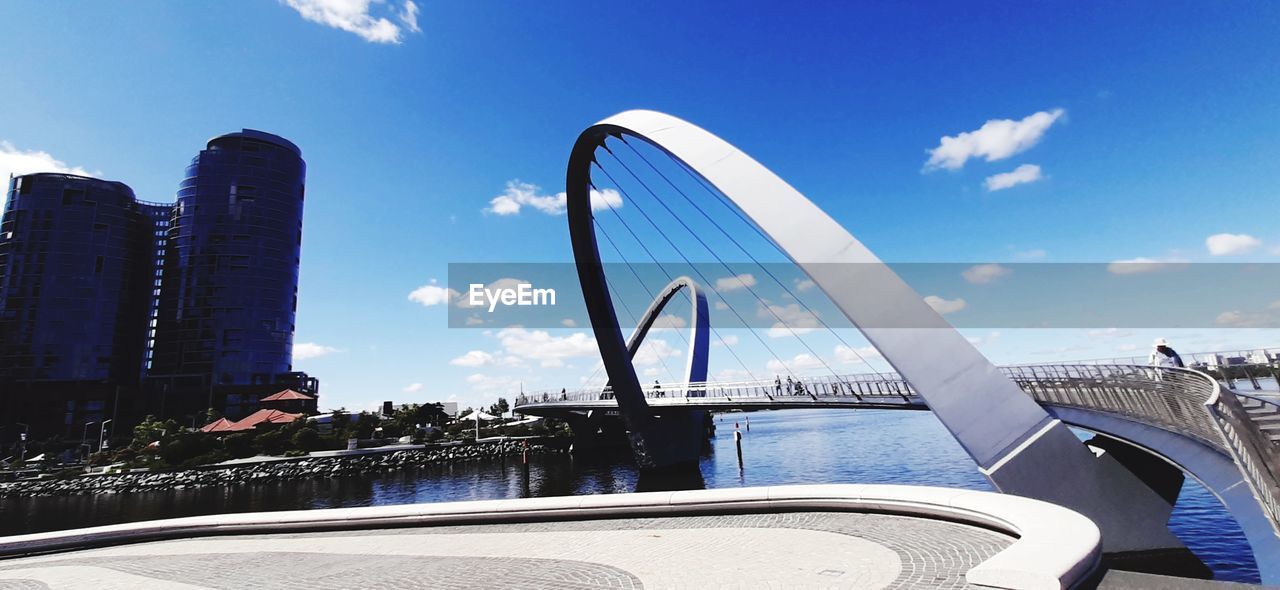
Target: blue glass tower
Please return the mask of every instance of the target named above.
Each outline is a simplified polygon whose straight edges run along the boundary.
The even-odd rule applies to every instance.
[[[178,193],[168,237],[150,376],[158,388],[184,392],[172,401],[188,408],[220,407],[233,416],[257,401],[258,392],[275,393],[257,386],[292,384],[292,359],[305,185],[305,165],[298,147],[282,137],[249,129],[212,138],[189,165]]]
[[[126,184],[66,174],[33,174],[12,178],[0,230],[0,413],[0,423],[24,422],[43,434],[77,434],[82,422],[100,421],[109,413],[114,414],[120,395],[133,396],[144,369],[148,322],[156,279],[156,221],[169,207],[138,202]]]

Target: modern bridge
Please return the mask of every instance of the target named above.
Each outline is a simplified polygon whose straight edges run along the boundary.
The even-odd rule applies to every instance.
[[[1000,367],[999,371],[1050,413],[1067,424],[1135,448],[1196,479],[1216,496],[1241,525],[1252,546],[1260,568],[1266,572],[1280,557],[1280,405],[1267,385],[1280,384],[1279,364],[1262,363],[1213,368],[1213,374],[1196,370],[1113,364],[1049,364]],[[726,382],[659,383],[644,390],[647,403],[655,414],[699,410],[715,411],[814,408],[839,408],[897,410],[929,410],[929,405],[899,374],[882,372],[798,379]],[[618,406],[610,387],[570,392],[525,394],[515,399],[515,408],[518,413],[562,418],[580,424],[589,416],[616,413]],[[1135,465],[1119,446],[1097,439],[1089,443],[1116,454],[1121,463],[1145,475],[1148,483],[1164,482],[1161,494],[1174,504],[1183,478],[1153,472],[1152,464]],[[1247,394],[1224,386],[1249,384],[1265,393]]]
[[[1117,556],[1186,550],[1166,526],[1186,474],[1196,478],[1221,500],[1245,530],[1265,582],[1280,583],[1279,460],[1272,440],[1280,408],[1268,398],[1235,393],[1207,373],[1191,369],[1160,369],[1125,363],[995,367],[908,284],[839,223],[762,164],[714,134],[668,114],[638,110],[616,114],[584,130],[571,150],[566,177],[566,216],[582,297],[609,384],[601,390],[517,398],[519,413],[564,417],[584,443],[608,428],[628,441],[641,469],[650,470],[697,464],[707,410],[830,407],[930,410],[998,491],[1043,500],[1085,513],[1103,530],[1104,552]],[[732,276],[737,275],[699,233],[720,233],[758,265],[759,261],[635,146],[646,145],[704,191],[790,260],[891,366],[894,373],[806,379],[789,372],[790,382],[715,382],[707,379],[709,325],[705,296],[698,287],[717,283],[696,267],[666,231],[681,228]],[[599,244],[608,242],[632,268],[595,213],[611,211],[654,263],[663,266],[613,205],[592,197],[598,187],[613,187],[661,240],[672,248],[696,277],[662,268],[669,280],[628,339],[623,338]],[[687,289],[694,303],[685,373],[655,387],[641,385],[632,360],[661,308],[681,289]],[[668,205],[686,201],[712,225],[696,232]],[[676,224],[657,223],[638,197],[647,194]],[[636,165],[649,182],[617,156],[630,151],[643,162]],[[1084,445],[1068,425],[1098,433]],[[742,285],[765,310],[773,309],[750,285]],[[762,266],[763,272],[788,294],[788,286]],[[780,327],[798,338],[799,333],[774,313]],[[839,339],[834,330],[819,318],[818,322]]]

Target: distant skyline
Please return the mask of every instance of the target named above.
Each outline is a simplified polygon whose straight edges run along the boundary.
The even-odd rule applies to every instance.
[[[19,1],[0,4],[6,71],[0,92],[0,174],[62,171],[124,182],[143,200],[173,202],[186,165],[210,137],[248,127],[280,135],[300,145],[309,169],[294,367],[321,378],[321,406],[371,410],[380,404],[448,400],[479,407],[516,390],[573,388],[596,366],[596,347],[585,325],[553,329],[449,329],[442,292],[450,262],[571,262],[561,194],[568,150],[581,129],[618,111],[642,107],[669,112],[721,135],[785,178],[888,262],[973,262],[969,284],[1001,284],[1001,262],[1130,262],[1122,271],[1139,272],[1172,262],[1280,262],[1280,233],[1270,214],[1280,202],[1280,59],[1280,6],[1203,4],[865,5],[690,4],[556,3],[540,5],[349,0],[260,0],[225,6],[149,1],[120,6]],[[1280,293],[1275,308],[1221,309],[1219,329],[964,330],[994,362],[1030,362],[1146,354],[1154,337],[1167,337],[1180,352],[1280,344],[1278,331],[1246,327],[1280,313]],[[682,352],[683,341],[654,337],[646,370]],[[954,314],[966,313],[955,293],[923,293]],[[805,350],[779,345],[784,357],[800,367]],[[754,355],[747,363],[768,372],[771,358]],[[842,369],[866,370],[853,359]]]

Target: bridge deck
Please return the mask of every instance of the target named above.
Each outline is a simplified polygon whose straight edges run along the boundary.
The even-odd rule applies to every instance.
[[[1131,365],[1071,364],[1007,366],[999,369],[1029,395],[1046,407],[1085,410],[1118,417],[1189,438],[1233,459],[1280,536],[1280,402],[1268,393],[1267,379],[1280,382],[1280,367],[1274,361],[1264,364],[1213,368],[1212,372]],[[882,373],[767,381],[657,384],[644,392],[649,408],[659,412],[683,408],[712,410],[809,408],[928,409],[926,402],[898,374]],[[516,399],[516,411],[525,414],[552,416],[618,407],[608,387],[599,390],[523,395]],[[1231,390],[1232,386],[1256,391],[1252,395]]]

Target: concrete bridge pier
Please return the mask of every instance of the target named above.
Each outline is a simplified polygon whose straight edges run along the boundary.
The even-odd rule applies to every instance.
[[[1135,476],[1167,505],[1166,520],[1174,509],[1186,478],[1181,469],[1149,452],[1122,441],[1102,435],[1096,435],[1084,443],[1096,452],[1109,457]],[[1104,562],[1114,568],[1132,571],[1206,579],[1212,579],[1213,571],[1190,550],[1184,547],[1169,548],[1104,554]]]
[[[640,429],[627,431],[637,464],[646,471],[678,470],[697,465],[707,441],[706,433],[707,412],[700,410],[684,410],[651,414]]]

